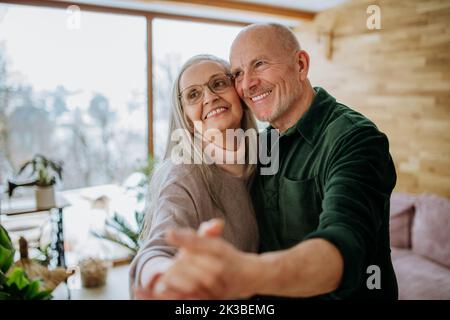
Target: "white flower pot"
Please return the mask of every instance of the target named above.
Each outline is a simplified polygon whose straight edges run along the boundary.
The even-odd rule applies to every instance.
[[[55,191],[53,186],[50,186],[46,187],[37,187],[35,190],[36,205],[37,209],[48,209],[56,206],[55,195]]]

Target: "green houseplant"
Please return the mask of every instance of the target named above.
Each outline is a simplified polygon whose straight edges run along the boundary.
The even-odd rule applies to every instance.
[[[105,223],[107,227],[104,231],[100,232],[94,231],[90,232],[96,237],[113,242],[130,250],[130,257],[134,257],[137,253],[139,249],[140,245],[140,234],[142,230],[145,213],[144,211],[135,211],[134,217],[136,223],[138,227],[134,228],[129,225],[122,216],[115,212],[112,218],[108,218]]]
[[[36,300],[49,299],[52,297],[51,290],[41,290],[41,280],[30,280],[23,268],[17,267],[12,267],[14,260],[15,250],[8,234],[4,227],[0,225],[0,300]]]
[[[54,186],[58,179],[62,181],[62,163],[60,162],[51,160],[42,155],[38,154],[33,157],[33,159],[23,164],[19,170],[18,174],[21,174],[27,170],[30,170],[30,176],[35,178],[34,184],[36,187],[35,193],[36,199],[36,205],[38,209],[48,209],[56,205]]]

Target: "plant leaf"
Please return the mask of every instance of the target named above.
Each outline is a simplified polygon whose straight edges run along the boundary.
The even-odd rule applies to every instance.
[[[32,299],[35,300],[48,300],[52,298],[53,297],[52,294],[51,290],[43,290],[36,294]]]
[[[5,282],[6,284],[7,279],[6,275],[1,271],[0,272],[0,290],[2,286]]]
[[[55,171],[58,176],[61,181],[62,179],[62,165],[58,164],[60,163],[55,162],[51,162],[49,163],[51,168]]]
[[[9,300],[10,298],[10,294],[9,294],[5,292],[0,291],[0,300]]]
[[[30,300],[34,298],[39,292],[40,285],[40,281],[39,280],[35,280],[29,284],[26,288],[25,294],[24,298],[27,300]]]
[[[27,167],[32,166],[31,176],[38,176],[38,186],[47,186],[52,185],[56,183],[56,177],[59,177],[60,180],[62,180],[62,162],[60,163],[57,161],[53,161],[47,158],[40,154],[36,154],[33,159],[25,163],[19,170],[20,175]]]
[[[97,232],[93,231],[91,231],[91,234],[96,237],[102,239],[110,241],[127,248],[128,249],[132,252],[133,256],[137,254],[138,248],[136,247],[134,247],[127,243],[123,241],[119,238],[113,235],[109,234],[101,234]]]
[[[11,249],[6,248],[1,245],[0,246],[0,271],[6,273],[14,262],[14,255],[15,251],[13,248]]]
[[[18,174],[19,176],[30,164],[31,166],[33,161],[29,161],[25,162],[19,169]]]
[[[106,225],[107,225],[115,229],[119,232],[123,234],[127,237],[135,244],[137,244],[137,243],[139,236],[138,232],[137,232],[130,227],[128,223],[124,220],[124,218],[119,215],[115,211],[113,218],[106,221]]]
[[[142,211],[135,211],[135,219],[137,224],[139,228],[140,229],[144,221],[146,213]]]
[[[0,224],[0,245],[1,245],[6,248],[11,249],[13,248],[12,242],[6,229]]]
[[[9,286],[16,285],[19,290],[21,290],[31,283],[30,282],[27,277],[23,269],[18,267],[15,267],[9,275],[6,284]]]

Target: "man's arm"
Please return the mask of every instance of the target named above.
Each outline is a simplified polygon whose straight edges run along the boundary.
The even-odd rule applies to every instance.
[[[303,242],[287,250],[275,252],[265,253],[256,258],[255,262],[259,266],[249,272],[260,271],[255,276],[255,288],[254,293],[268,295],[275,295],[293,297],[309,297],[328,293],[336,290],[339,286],[343,272],[343,260],[341,255],[337,248],[329,242],[322,239],[312,239]]]

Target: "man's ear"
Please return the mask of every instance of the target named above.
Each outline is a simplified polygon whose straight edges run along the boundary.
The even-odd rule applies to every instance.
[[[296,60],[299,67],[299,80],[303,82],[307,79],[309,69],[310,59],[310,58],[307,52],[303,50],[300,50],[296,52]]]

